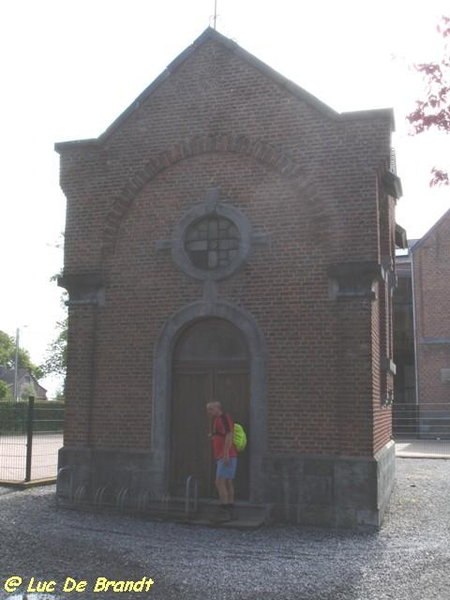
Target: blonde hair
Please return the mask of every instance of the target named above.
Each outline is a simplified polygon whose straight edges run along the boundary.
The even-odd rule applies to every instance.
[[[207,409],[208,408],[216,408],[221,409],[221,403],[218,401],[211,401],[206,404]]]

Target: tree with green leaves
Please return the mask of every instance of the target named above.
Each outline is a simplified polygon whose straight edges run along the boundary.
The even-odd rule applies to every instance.
[[[57,336],[47,347],[45,361],[40,366],[44,375],[56,375],[65,377],[67,368],[67,350],[68,328],[68,319],[66,302],[68,298],[67,292],[63,292],[61,296],[61,304],[65,312],[65,316],[63,320],[57,322],[56,327],[58,332]],[[62,249],[64,245],[64,233],[61,233],[59,240],[56,242],[55,247]],[[50,281],[57,283],[58,278],[62,276],[62,270],[50,278]],[[63,390],[58,392],[58,396],[63,396]]]
[[[46,358],[44,362],[40,367],[45,376],[52,374],[65,376],[67,365],[67,347],[68,325],[67,316],[64,320],[57,323],[57,327],[59,331],[58,336],[47,346]]]
[[[8,386],[6,382],[0,380],[0,401],[10,400],[12,397]]]
[[[6,367],[8,369],[15,369],[16,342],[15,339],[4,332],[0,330],[0,366]],[[18,363],[18,368],[26,368],[30,369],[37,379],[40,379],[43,375],[41,368],[32,363],[29,353],[25,348],[19,348]]]

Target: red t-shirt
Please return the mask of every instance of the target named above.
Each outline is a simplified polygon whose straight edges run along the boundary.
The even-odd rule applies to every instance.
[[[213,452],[216,460],[223,458],[226,433],[233,432],[234,425],[233,421],[228,414],[222,413],[222,414],[214,418],[212,425],[212,432]],[[232,442],[229,451],[229,457],[237,457],[237,450]]]

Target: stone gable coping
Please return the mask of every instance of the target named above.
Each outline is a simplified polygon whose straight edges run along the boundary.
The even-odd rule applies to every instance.
[[[207,28],[195,41],[170,63],[163,73],[156,78],[134,101],[101,135],[97,140],[83,140],[55,143],[55,150],[60,153],[74,145],[81,147],[103,143],[133,114],[143,105],[156,89],[161,85],[201,46],[211,40],[221,44],[267,77],[271,79],[278,85],[309,105],[326,117],[333,120],[346,120],[387,119],[391,124],[391,130],[394,130],[394,114],[391,108],[376,109],[338,113],[313,95],[294,83],[242,48],[235,42],[211,28]]]

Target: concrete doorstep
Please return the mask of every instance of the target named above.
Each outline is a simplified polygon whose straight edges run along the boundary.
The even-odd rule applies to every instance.
[[[145,519],[232,529],[255,529],[269,523],[269,509],[264,505],[257,505],[244,502],[236,502],[233,519],[220,523],[216,519],[220,506],[218,500],[200,500],[195,510],[192,501],[187,512],[185,498],[170,498],[170,500],[150,500],[145,506],[135,507],[124,504],[120,506],[111,501],[105,501],[100,504],[89,500],[86,496],[76,499],[70,498],[67,493],[60,492],[57,497],[57,506],[63,508],[92,512],[97,510],[108,511],[119,511],[126,514],[135,515]]]
[[[254,505],[243,503],[236,503],[234,511],[234,518],[229,521],[221,522],[215,522],[215,518],[220,508],[218,504],[212,504],[200,506],[198,512],[187,518],[187,522],[197,525],[203,525],[223,528],[240,529],[256,529],[268,523],[268,512],[266,507],[262,505]]]

